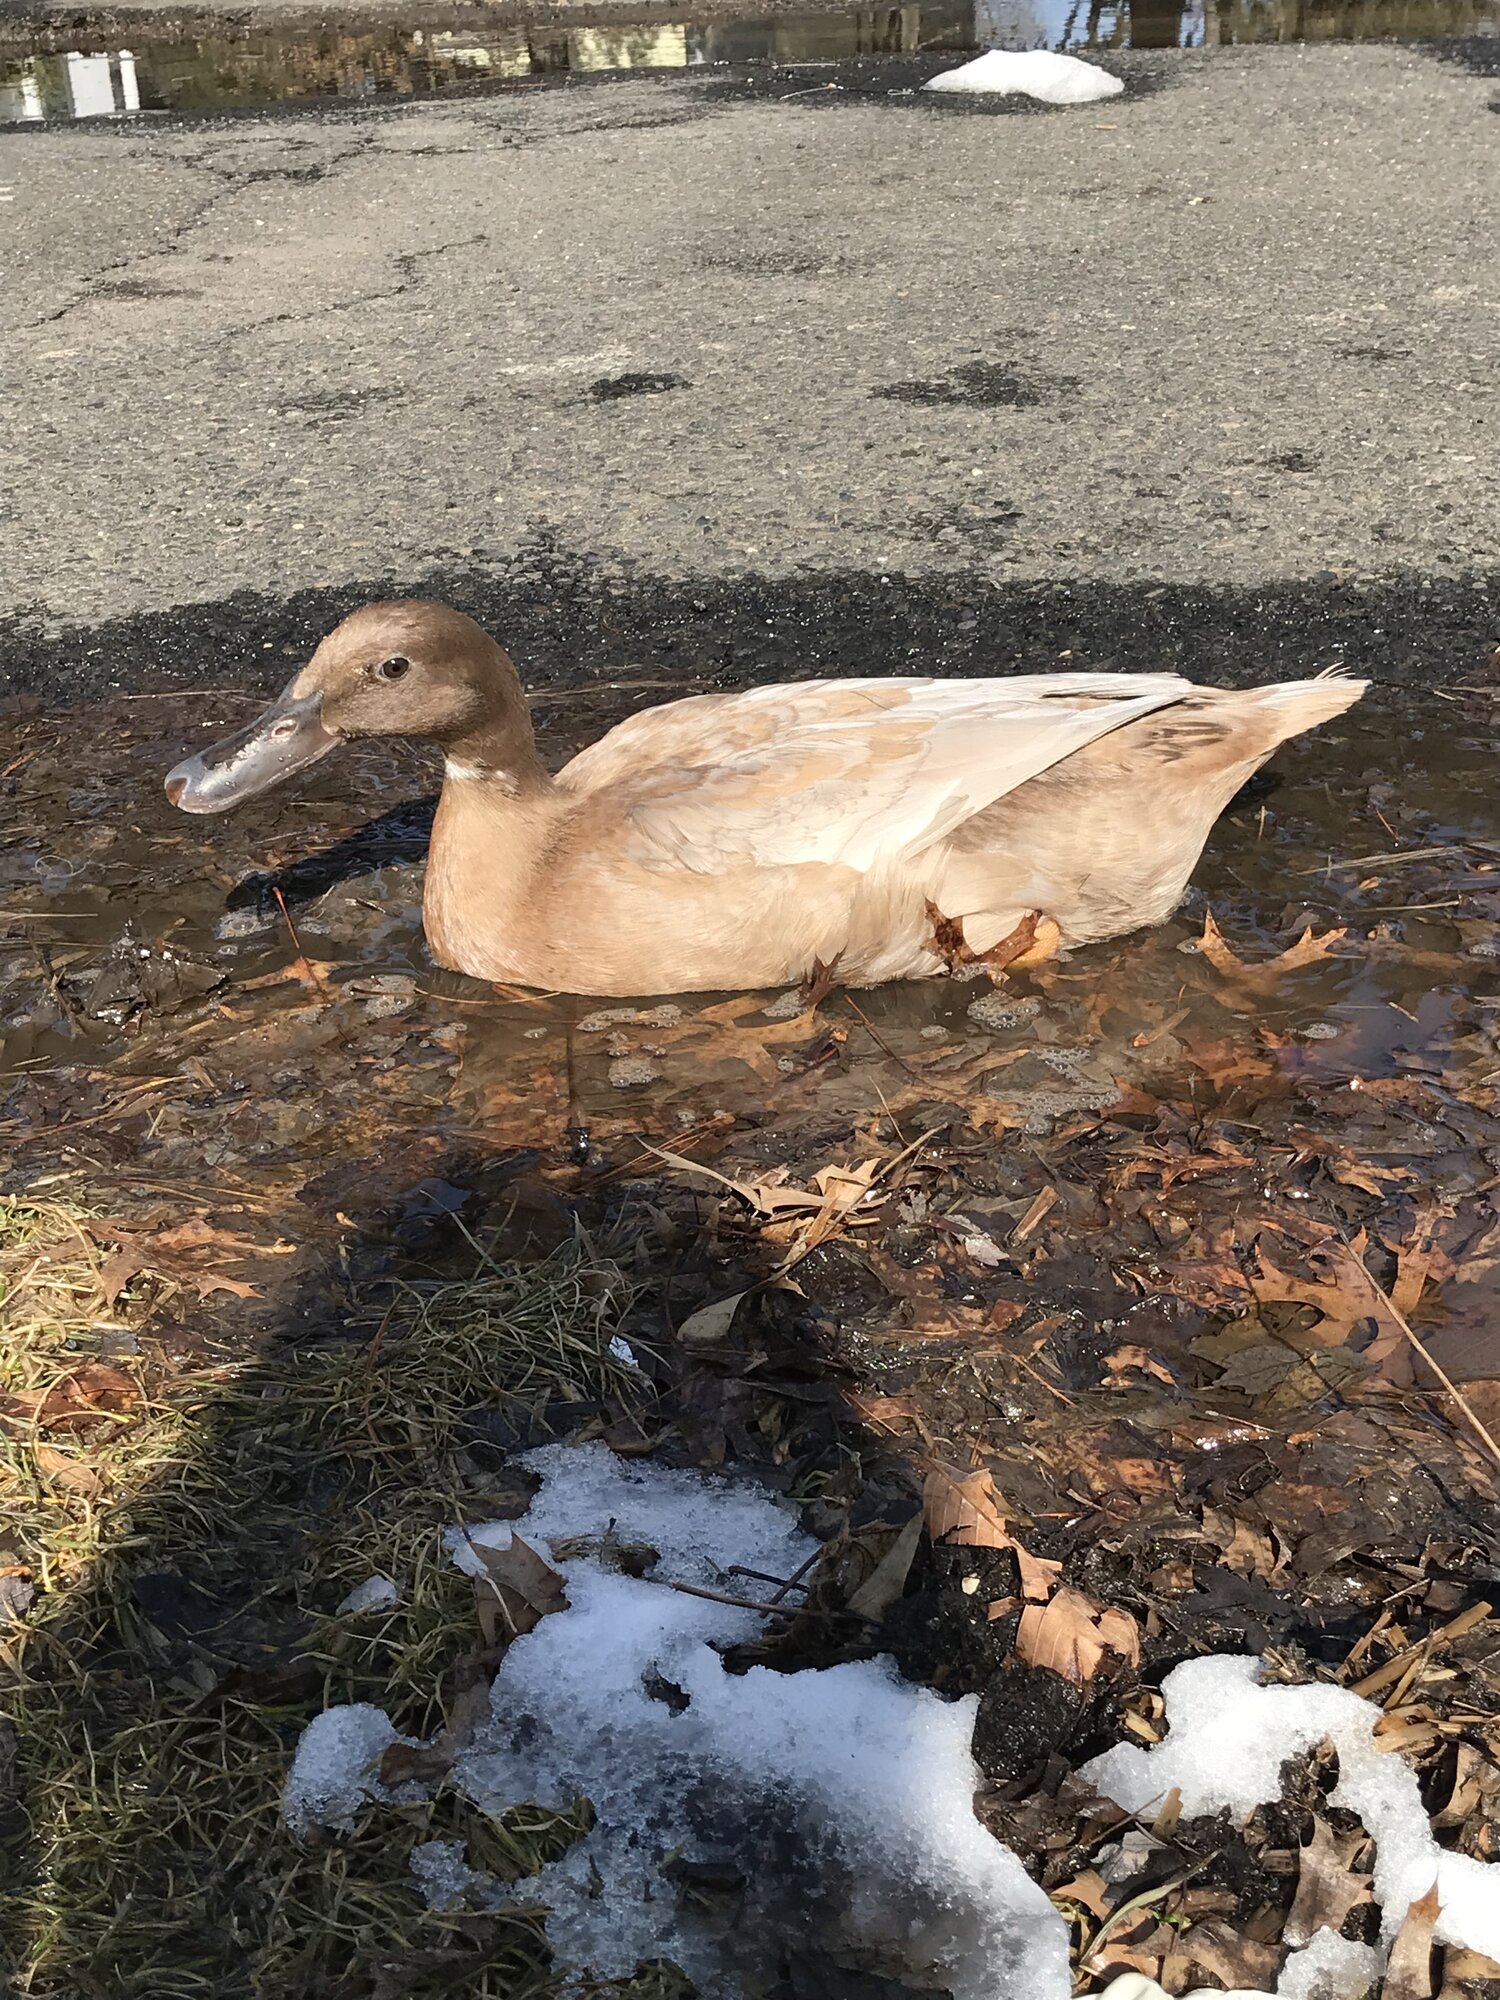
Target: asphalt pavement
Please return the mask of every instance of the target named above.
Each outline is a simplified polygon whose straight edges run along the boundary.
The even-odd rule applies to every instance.
[[[1003,665],[1069,650],[1056,604],[1127,606],[1136,642],[1079,640],[1083,655],[1135,661],[1167,603],[1189,668],[1200,617],[1207,666],[1234,675],[1263,618],[1278,668],[1385,646],[1398,672],[1467,672],[1498,639],[1496,424],[1500,303],[1497,83],[1481,50],[1323,45],[1116,56],[1124,97],[1067,111],[977,111],[911,89],[938,63],[810,69],[774,78],[692,72],[336,110],[0,132],[6,418],[0,469],[0,684],[64,693],[153,671],[239,675],[370,590],[432,586],[537,630],[559,661],[572,643],[545,610],[542,577],[620,609],[625,636],[578,639],[617,666],[658,660],[649,632],[733,600],[737,632],[839,622],[838,660],[902,666],[1004,628]],[[892,640],[882,604],[924,607]],[[629,627],[648,599],[658,626]]]

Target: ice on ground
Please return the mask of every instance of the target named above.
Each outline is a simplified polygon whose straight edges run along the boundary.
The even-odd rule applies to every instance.
[[[969,93],[1023,94],[1046,104],[1065,105],[1093,102],[1122,94],[1124,81],[1073,56],[1045,50],[1016,51],[992,49],[967,63],[934,77],[924,86],[929,91]]]
[[[547,1447],[527,1460],[544,1482],[518,1530],[563,1570],[570,1605],[510,1646],[494,1683],[491,1719],[454,1773],[459,1785],[494,1814],[527,1800],[563,1807],[582,1793],[595,1806],[595,1829],[527,1887],[551,1909],[546,1930],[561,1963],[575,1974],[628,1975],[640,1960],[666,1956],[721,2000],[773,1976],[784,1941],[798,1935],[875,1971],[943,1985],[959,2000],[1067,2000],[1067,1929],[1016,1858],[976,1821],[971,1804],[978,1776],[970,1751],[976,1700],[950,1702],[903,1682],[889,1661],[863,1662],[795,1673],[727,1673],[714,1646],[756,1635],[760,1614],[694,1597],[615,1569],[596,1539],[608,1525],[615,1543],[649,1543],[661,1556],[653,1574],[740,1596],[774,1588],[725,1576],[732,1564],[788,1578],[817,1547],[764,1490],[615,1458],[603,1445]],[[744,1905],[732,1922],[680,1904],[672,1871],[675,1859],[728,1864],[744,1877]],[[473,1541],[503,1547],[510,1526],[469,1530]],[[455,1560],[472,1571],[479,1558],[455,1536]]]
[[[1373,1888],[1387,1942],[1393,1937],[1411,1903],[1436,1882],[1441,1908],[1435,1934],[1439,1940],[1500,1959],[1500,1866],[1445,1852],[1434,1839],[1414,1773],[1399,1755],[1377,1748],[1373,1732],[1381,1711],[1346,1688],[1322,1684],[1299,1686],[1260,1685],[1255,1659],[1217,1657],[1191,1661],[1175,1669],[1162,1684],[1169,1730],[1166,1740],[1149,1750],[1119,1745],[1083,1766],[1083,1774],[1106,1795],[1133,1812],[1144,1813],[1178,1788],[1184,1817],[1228,1809],[1240,1817],[1281,1796],[1280,1770],[1287,1759],[1309,1753],[1327,1737],[1336,1746],[1341,1777],[1330,1802],[1357,1814],[1376,1845]]]
[[[354,1587],[336,1607],[336,1615],[349,1615],[390,1608],[399,1601],[399,1588],[391,1578],[376,1573]]]
[[[430,1909],[445,1910],[463,1907],[473,1890],[480,1892],[480,1901],[488,1905],[495,1901],[493,1879],[474,1870],[468,1865],[466,1844],[460,1840],[431,1840],[415,1846],[409,1856],[409,1870]]]
[[[1384,1965],[1384,1954],[1373,1947],[1354,1942],[1325,1927],[1316,1933],[1305,1948],[1292,1954],[1282,1968],[1276,1990],[1277,2000],[1364,2000],[1365,1995],[1375,1989]]]
[[[413,1740],[400,1737],[384,1711],[366,1703],[333,1708],[314,1718],[301,1735],[283,1796],[283,1816],[292,1832],[301,1836],[317,1825],[349,1830],[359,1807],[369,1798],[391,1798],[375,1774],[382,1754],[393,1742]]]

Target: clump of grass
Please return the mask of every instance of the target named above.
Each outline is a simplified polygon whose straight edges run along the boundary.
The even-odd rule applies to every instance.
[[[84,1477],[61,1486],[37,1473],[38,1425],[0,1421],[0,1479],[22,1499],[22,1548],[39,1596],[0,1656],[0,1703],[14,1732],[20,1788],[3,1824],[10,1865],[1,1899],[15,1988],[40,2000],[237,2000],[237,1995],[345,1999],[458,1990],[479,2000],[538,2000],[552,1989],[539,1912],[524,1902],[524,1879],[583,1830],[583,1818],[529,1808],[491,1823],[449,1788],[418,1807],[368,1807],[349,1836],[298,1845],[280,1822],[280,1794],[294,1743],[307,1719],[334,1701],[373,1701],[406,1733],[428,1736],[443,1722],[452,1666],[479,1645],[471,1585],[445,1558],[441,1527],[482,1512],[486,1472],[475,1451],[475,1412],[502,1410],[513,1423],[553,1402],[629,1405],[642,1380],[609,1346],[625,1297],[620,1275],[580,1246],[521,1272],[496,1267],[476,1247],[476,1268],[458,1283],[409,1285],[357,1312],[348,1337],[157,1382],[146,1359],[121,1361],[141,1392],[131,1410],[86,1426],[71,1448]],[[24,1411],[98,1346],[98,1255],[80,1213],[9,1204],[0,1209],[0,1303],[8,1323],[0,1383]],[[475,1864],[520,1884],[517,1908],[500,1914],[428,1911],[408,1875],[410,1848],[429,1838],[465,1839]],[[333,1609],[352,1585],[378,1571],[398,1580],[400,1602],[381,1613],[339,1617]],[[628,1988],[640,2000],[666,2000],[676,1976],[660,1970]]]

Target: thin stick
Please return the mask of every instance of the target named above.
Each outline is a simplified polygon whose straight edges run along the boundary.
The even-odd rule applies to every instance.
[[[660,1584],[681,1593],[721,1604],[769,1615],[793,1616],[803,1614],[801,1609],[781,1603],[756,1601],[692,1585],[676,1580],[648,1575],[642,1580]],[[851,1613],[808,1610],[805,1615],[826,1618],[856,1615]]]
[[[1440,1365],[1389,1295],[1370,1273],[1363,1260],[1346,1238],[1344,1245],[1347,1255],[1385,1311],[1449,1393],[1498,1468],[1500,1468],[1500,1446],[1479,1417],[1469,1401]]]
[[[325,1004],[331,1004],[331,997],[320,975],[303,950],[295,925],[290,915],[283,893],[279,886],[273,888],[273,896],[278,905],[292,940],[298,961],[306,965],[315,987]]]

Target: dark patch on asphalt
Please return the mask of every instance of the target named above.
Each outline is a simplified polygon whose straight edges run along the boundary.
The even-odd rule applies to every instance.
[[[605,402],[640,396],[650,396],[691,388],[691,382],[685,377],[669,372],[628,372],[615,377],[600,378],[588,386],[587,395],[593,402]]]
[[[766,278],[789,278],[834,275],[853,268],[852,260],[840,256],[824,257],[800,252],[745,249],[701,253],[696,260],[698,269],[709,272],[724,272]]]
[[[1261,462],[1269,468],[1294,473],[1307,473],[1317,470],[1321,462],[1319,458],[1301,450],[1296,449],[1281,453],[1272,453]]]
[[[1500,39],[1493,36],[1468,36],[1418,42],[1407,44],[1418,53],[1438,61],[1458,66],[1479,77],[1500,77]],[[1498,108],[1493,102],[1489,109]]]
[[[250,592],[60,631],[22,614],[0,625],[0,687],[60,706],[116,692],[199,686],[267,693],[279,688],[329,628],[362,603],[406,594],[439,597],[471,613],[508,644],[533,689],[568,688],[650,678],[667,684],[637,697],[642,706],[683,692],[784,680],[880,673],[977,676],[1057,669],[1176,670],[1205,682],[1235,685],[1297,677],[1337,664],[1376,679],[1425,686],[1476,678],[1500,636],[1500,570],[1449,579],[1406,571],[1365,583],[1328,576],[1236,586],[1080,580],[999,583],[971,574],[917,578],[849,570],[787,576],[663,578],[622,562],[607,568],[541,541],[511,554],[484,551],[470,567],[383,576],[281,599]]]
[[[1046,400],[1049,391],[1077,387],[1077,377],[1026,379],[1007,365],[978,361],[953,367],[946,377],[933,380],[905,380],[872,390],[872,397],[923,406],[1015,407],[1035,406]]]
[[[358,389],[335,389],[315,391],[301,397],[284,400],[279,407],[282,414],[303,416],[313,428],[327,428],[350,420],[375,407],[400,399],[404,392],[396,388],[376,386]]]
[[[1410,358],[1410,350],[1388,348],[1378,345],[1342,347],[1336,350],[1340,358],[1382,363]]]
[[[970,505],[958,505],[940,514],[915,517],[911,525],[926,539],[937,542],[959,542],[971,548],[992,553],[1003,549],[1009,542],[1014,525],[1024,518],[1022,511],[1005,506],[1003,502],[980,501]]]
[[[100,282],[91,288],[90,297],[94,299],[110,299],[120,301],[141,301],[201,297],[201,291],[195,288],[176,287],[148,280],[130,278]]]

